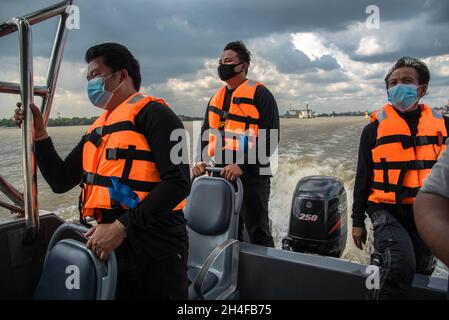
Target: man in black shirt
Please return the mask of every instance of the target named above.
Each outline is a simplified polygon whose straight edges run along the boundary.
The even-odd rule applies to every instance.
[[[357,169],[354,191],[354,198],[352,218],[353,222],[353,241],[360,250],[366,241],[365,212],[367,212],[373,224],[375,252],[372,257],[372,263],[380,266],[380,288],[374,288],[369,291],[369,298],[382,299],[407,298],[415,272],[431,275],[435,265],[435,259],[419,236],[413,218],[413,204],[417,193],[430,169],[442,153],[449,126],[449,120],[427,106],[418,103],[421,97],[425,96],[430,76],[428,69],[423,62],[406,56],[396,63],[385,78],[390,103],[373,114],[373,121],[365,127],[361,135]]]
[[[193,176],[203,175],[211,156],[214,156],[215,166],[222,167],[221,176],[231,181],[241,178],[244,186],[244,195],[242,211],[240,217],[240,241],[244,223],[252,243],[273,247],[274,243],[269,227],[268,208],[271,175],[269,158],[275,150],[279,141],[279,116],[276,102],[270,91],[263,84],[246,79],[250,60],[250,53],[242,42],[238,41],[229,43],[224,49],[219,61],[218,73],[221,80],[225,81],[227,86],[221,88],[209,102],[201,132],[201,152],[196,164],[193,169]],[[257,155],[251,162],[250,152]]]
[[[173,130],[183,129],[183,124],[170,107],[157,98],[143,106],[135,116],[130,118],[126,130],[108,134],[105,126],[100,134],[96,150],[103,150],[99,155],[103,162],[98,162],[97,167],[103,163],[112,169],[126,160],[103,158],[105,145],[112,143],[119,146],[138,143],[128,137],[140,137],[141,143],[151,150],[151,167],[154,173],[150,178],[157,182],[145,183],[153,187],[141,191],[150,192],[133,208],[116,202],[111,208],[92,208],[98,223],[87,234],[89,238],[88,247],[104,261],[114,249],[117,256],[119,273],[116,297],[122,299],[188,299],[188,283],[186,269],[188,245],[187,233],[182,210],[173,209],[188,196],[190,189],[190,177],[188,164],[174,164],[170,156],[171,148],[179,142],[169,139]],[[92,104],[105,110],[101,118],[107,119],[119,116],[118,112],[125,113],[145,96],[138,92],[141,80],[139,63],[125,46],[113,43],[106,43],[90,48],[86,53],[86,61],[88,65],[88,94]],[[95,147],[91,135],[85,135],[64,161],[59,157],[47,132],[38,108],[33,106],[36,131],[36,159],[42,174],[54,192],[64,193],[83,182],[85,193],[91,188],[100,188],[93,180],[92,185],[85,181],[86,159],[92,156],[85,153]],[[132,171],[136,161],[128,168],[132,174],[131,179],[143,180],[148,179],[143,172]],[[19,107],[16,111],[16,118],[19,125],[23,119],[23,113]],[[87,208],[85,200],[80,203],[81,215],[86,216]],[[112,193],[108,202],[114,204]],[[128,179],[118,180],[126,185]],[[101,199],[88,199],[95,202]]]

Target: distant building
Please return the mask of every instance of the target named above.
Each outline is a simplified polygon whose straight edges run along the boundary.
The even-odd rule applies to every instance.
[[[310,110],[307,103],[306,105],[306,109],[299,110],[298,117],[301,118],[314,118],[315,116],[315,115],[311,109]]]
[[[298,118],[298,112],[300,111],[293,109],[291,109],[287,111],[285,115],[286,118]]]
[[[316,117],[316,113],[309,109],[308,104],[306,104],[306,109],[289,109],[286,113],[284,117],[289,118],[312,118]]]

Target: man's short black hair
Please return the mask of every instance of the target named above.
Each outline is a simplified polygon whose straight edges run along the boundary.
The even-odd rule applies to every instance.
[[[385,82],[388,88],[388,81],[392,73],[399,68],[404,67],[409,67],[413,68],[417,71],[418,75],[418,81],[420,85],[424,84],[428,84],[430,80],[430,73],[428,68],[426,64],[422,61],[418,59],[410,57],[401,57],[390,70],[385,78]]]
[[[120,44],[114,43],[104,43],[102,44],[96,45],[89,48],[86,52],[85,57],[85,61],[88,63],[94,59],[98,57],[103,57],[105,65],[111,68],[113,73],[114,72],[124,69],[126,69],[132,79],[134,88],[138,91],[141,85],[141,81],[140,66],[137,60],[126,47]]]
[[[236,52],[240,62],[242,63],[246,63],[250,64],[251,58],[251,54],[242,41],[233,41],[235,42],[231,42],[226,45],[223,51],[228,50],[232,50]]]

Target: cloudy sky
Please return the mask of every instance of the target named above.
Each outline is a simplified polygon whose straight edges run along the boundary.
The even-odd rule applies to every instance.
[[[51,117],[62,116],[85,116],[98,115],[100,111],[89,104],[86,94],[86,65],[83,60],[85,50],[92,45],[104,42],[118,42],[126,45],[141,63],[144,93],[165,98],[179,114],[201,116],[210,97],[223,83],[218,79],[216,70],[218,59],[226,43],[236,40],[244,41],[252,53],[253,58],[248,77],[264,82],[276,97],[281,114],[291,108],[304,108],[306,103],[319,112],[358,110],[375,110],[387,101],[383,79],[388,70],[398,58],[406,55],[424,59],[432,72],[428,96],[423,101],[433,106],[442,106],[449,100],[449,0],[409,0],[405,1],[383,0],[356,1],[294,0],[227,0],[223,1],[207,0],[77,0],[76,4],[80,10],[80,29],[70,31],[66,45]],[[53,19],[33,27],[34,75],[35,84],[43,83],[58,19]],[[18,81],[17,33],[0,38],[0,73],[2,81]],[[54,4],[59,0],[0,0],[0,22]],[[16,96],[0,94],[0,118],[9,118],[13,112]],[[368,28],[366,8],[375,4],[379,9],[380,24],[378,29]]]

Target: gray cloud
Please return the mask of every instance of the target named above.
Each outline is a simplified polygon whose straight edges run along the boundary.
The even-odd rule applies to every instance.
[[[410,28],[410,26],[405,30],[395,30],[392,28],[387,31],[387,35],[385,35],[385,30],[381,31],[386,38],[391,40],[392,43],[396,43],[395,51],[389,52],[388,47],[385,48],[385,52],[378,53],[366,56],[355,53],[351,53],[351,58],[357,61],[372,62],[377,62],[394,61],[405,55],[423,59],[428,57],[441,55],[449,52],[449,22],[444,24],[421,27],[418,25],[419,21],[414,21],[409,24],[418,26],[415,28]]]
[[[154,57],[163,57],[167,59],[215,57],[226,42],[238,39],[248,40],[276,34],[302,32],[329,32],[344,31],[351,23],[364,22],[366,18],[365,9],[372,1],[303,1],[294,0],[272,1],[263,0],[197,1],[172,0],[164,1],[148,1],[144,0],[122,1],[99,0],[93,1],[81,0],[76,2],[81,11],[81,29],[71,33],[66,52],[66,59],[80,60],[89,45],[113,40],[127,44],[132,44],[137,56]],[[448,23],[448,2],[443,0],[411,1],[391,1],[383,0],[376,3],[380,9],[382,23],[403,21],[420,14],[424,14],[423,23],[408,31],[411,35],[414,29],[425,29],[428,24]],[[27,1],[21,0],[12,2],[1,1],[0,19],[2,20],[54,3],[48,0]],[[48,53],[49,44],[46,34],[53,34],[55,22],[42,27],[36,34],[35,49],[38,56]],[[15,46],[11,40],[0,49],[1,54],[15,54]],[[447,49],[443,41],[443,48],[435,48],[437,53]],[[424,45],[427,51],[432,51],[432,46]],[[439,34],[437,39],[442,40]]]
[[[81,29],[70,32],[66,46],[59,86],[78,95],[77,107],[69,112],[81,110],[85,95],[85,80],[79,70],[84,64],[83,58],[86,49],[92,45],[104,42],[118,42],[127,46],[141,62],[144,86],[174,102],[182,113],[199,112],[219,83],[205,85],[199,89],[190,89],[180,93],[168,88],[167,80],[176,78],[188,83],[206,75],[216,77],[215,66],[205,68],[205,60],[216,60],[227,42],[240,39],[247,43],[249,48],[260,60],[255,59],[255,77],[261,77],[279,97],[283,105],[287,105],[300,95],[305,95],[304,99],[337,99],[346,94],[354,100],[352,106],[349,99],[341,106],[348,108],[360,105],[357,95],[362,81],[376,90],[370,94],[379,94],[388,65],[392,65],[397,58],[406,55],[411,55],[421,58],[436,57],[449,53],[449,2],[444,0],[365,1],[285,0],[279,1],[257,0],[234,0],[224,1],[180,0],[154,1],[142,0],[122,1],[100,0],[78,0],[77,4],[81,12]],[[319,35],[330,53],[311,60],[310,55],[295,48],[291,41],[291,34],[309,32]],[[10,1],[0,0],[0,21],[53,4],[58,0]],[[52,20],[33,28],[35,55],[48,58],[57,21]],[[17,34],[0,39],[0,72],[11,74],[10,59],[17,59]],[[365,7],[374,3],[380,7],[381,30],[367,30],[364,24],[366,18]],[[375,38],[382,50],[360,50],[362,38]],[[441,87],[447,86],[446,73],[433,78],[430,86]],[[349,61],[342,61],[335,54],[335,50],[347,56]],[[286,81],[294,81],[291,89],[285,86]],[[384,63],[372,70],[375,63]]]
[[[320,69],[329,71],[340,68],[340,66],[334,57],[327,54],[315,60],[311,60],[305,53],[295,48],[290,35],[276,35],[271,38],[265,39],[256,39],[251,42],[251,47],[258,51],[263,58],[275,64],[277,68],[281,73],[290,74],[301,74],[302,72]]]

